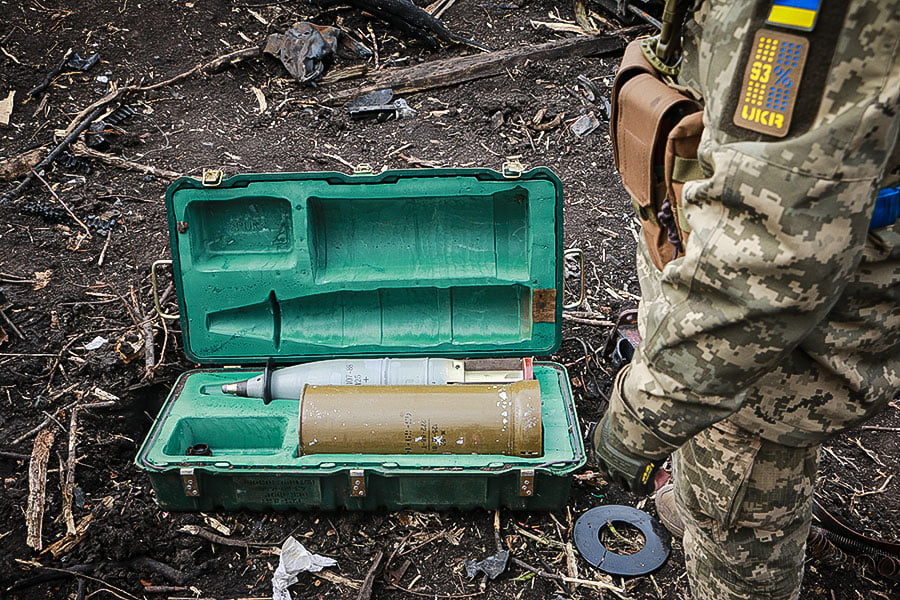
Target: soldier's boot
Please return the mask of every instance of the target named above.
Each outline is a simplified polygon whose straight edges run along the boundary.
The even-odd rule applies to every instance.
[[[655,497],[655,507],[660,520],[672,535],[679,540],[683,539],[684,533],[684,523],[677,513],[675,505],[675,489],[674,484],[670,482],[664,485],[657,490]]]

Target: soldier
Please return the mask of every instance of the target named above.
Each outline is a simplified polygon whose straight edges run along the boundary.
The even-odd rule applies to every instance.
[[[895,224],[897,205],[875,207],[878,190],[896,183],[900,107],[900,0],[757,0],[753,1],[697,0],[685,24],[679,84],[703,101],[705,128],[698,153],[703,177],[685,184],[683,215],[691,231],[682,255],[658,270],[652,263],[642,239],[637,259],[642,295],[638,319],[643,338],[632,361],[616,378],[609,408],[592,439],[600,465],[633,490],[649,493],[657,466],[672,455],[674,490],[664,487],[656,497],[660,515],[669,526],[681,522],[691,591],[696,600],[794,599],[799,596],[819,444],[880,411],[900,387],[900,224]],[[785,94],[770,97],[762,79]],[[775,109],[756,104],[756,92]],[[803,61],[796,61],[795,45],[802,45]],[[780,109],[780,124],[770,115]]]

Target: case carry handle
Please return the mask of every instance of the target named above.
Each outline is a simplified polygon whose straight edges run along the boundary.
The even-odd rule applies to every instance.
[[[153,295],[155,309],[158,315],[163,318],[169,320],[178,320],[180,315],[165,313],[160,303],[158,284],[157,268],[162,265],[167,265],[171,267],[173,261],[170,259],[160,259],[151,264],[151,284]]]
[[[564,261],[567,256],[578,256],[580,264],[580,291],[577,301],[563,305],[563,310],[568,310],[573,309],[582,304],[586,296],[585,281],[585,261],[583,249],[578,248],[569,248],[563,254]]]

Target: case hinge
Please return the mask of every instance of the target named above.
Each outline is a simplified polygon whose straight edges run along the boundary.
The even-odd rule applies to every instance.
[[[186,496],[191,497],[198,497],[200,494],[198,482],[194,468],[180,468],[180,473],[184,490]]]
[[[202,175],[201,182],[204,187],[214,187],[219,185],[222,181],[224,177],[224,171],[220,169],[204,169]]]
[[[519,496],[529,497],[534,495],[534,487],[535,469],[522,469],[519,473]]]
[[[353,469],[349,471],[350,483],[351,497],[366,497],[366,483],[364,470],[359,470]]]

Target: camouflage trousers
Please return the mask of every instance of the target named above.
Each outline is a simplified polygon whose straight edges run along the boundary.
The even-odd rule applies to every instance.
[[[789,136],[776,140],[742,130],[732,123],[735,98],[747,60],[747,44],[764,25],[770,1],[702,0],[687,25],[680,84],[704,100],[704,132],[699,151],[705,178],[686,183],[684,215],[692,230],[683,255],[658,271],[642,246],[637,262],[642,296],[638,320],[644,340],[615,393],[623,407],[614,417],[623,447],[657,462],[673,451],[676,507],[685,522],[684,545],[694,600],[792,600],[799,595],[819,443],[873,416],[893,397],[900,384],[900,223],[869,231],[876,189],[897,183],[897,137],[900,126],[900,3],[896,0],[859,0],[825,3],[815,30],[807,35],[812,48]]]
[[[811,501],[818,456],[817,447],[790,447],[767,441],[746,432],[725,420],[696,435],[673,455],[673,472],[676,489],[676,508],[685,525],[684,545],[692,594],[695,600],[794,600],[799,594],[804,565],[805,547],[811,520]]]

